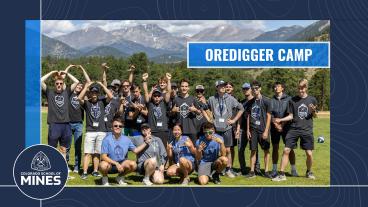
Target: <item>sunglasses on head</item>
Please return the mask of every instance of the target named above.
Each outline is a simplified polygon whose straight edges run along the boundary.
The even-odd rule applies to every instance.
[[[200,89],[196,90],[194,90],[198,93],[204,93],[204,90]]]
[[[114,128],[122,128],[124,126],[122,125],[113,125]]]

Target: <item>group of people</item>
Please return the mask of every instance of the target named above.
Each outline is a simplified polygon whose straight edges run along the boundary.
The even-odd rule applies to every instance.
[[[81,179],[87,179],[89,165],[92,158],[92,176],[101,177],[102,185],[109,185],[108,174],[118,174],[115,181],[120,185],[127,185],[125,175],[132,172],[142,174],[144,185],[162,184],[165,177],[180,177],[180,184],[187,185],[190,181],[190,174],[196,170],[198,177],[198,184],[204,185],[211,181],[219,185],[221,175],[231,178],[242,175],[249,179],[261,175],[276,181],[286,181],[285,170],[290,160],[292,176],[298,176],[295,164],[295,149],[300,138],[300,147],[306,152],[307,178],[315,179],[312,169],[314,143],[313,132],[313,120],[317,112],[317,100],[308,94],[308,82],[305,78],[298,82],[298,94],[292,98],[285,93],[285,84],[275,81],[274,88],[275,95],[271,98],[262,95],[261,82],[244,83],[241,87],[244,97],[240,102],[232,95],[235,89],[233,83],[220,80],[215,82],[216,94],[206,99],[204,85],[195,85],[195,96],[190,95],[190,81],[184,78],[177,84],[171,81],[172,75],[167,73],[149,90],[149,73],[144,73],[138,82],[142,85],[133,83],[135,67],[131,65],[129,69],[129,79],[121,81],[115,78],[109,85],[107,81],[107,72],[109,68],[106,63],[102,63],[102,81],[92,81],[82,65],[69,65],[64,71],[51,71],[41,78],[42,90],[46,96],[48,107],[48,144],[58,148],[68,162],[71,143],[74,136],[75,159],[74,172],[79,173],[83,162]],[[264,151],[264,174],[260,169],[258,157],[258,145]],[[86,83],[82,83],[70,73],[72,68],[81,70]],[[238,158],[241,172],[234,172],[233,167],[236,145],[238,145]],[[279,156],[279,144],[281,137],[285,145],[279,171],[277,171]],[[246,171],[245,150],[249,142],[250,152],[250,170]],[[82,136],[84,118],[86,127],[83,150],[84,154],[82,163]],[[45,82],[50,77],[54,77],[54,87],[48,87]],[[136,154],[136,161],[128,159],[128,150]],[[270,170],[270,150],[272,142],[272,170]],[[67,77],[73,82],[69,87],[64,81]]]

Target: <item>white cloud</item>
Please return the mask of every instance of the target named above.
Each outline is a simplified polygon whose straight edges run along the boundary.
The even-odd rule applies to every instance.
[[[68,20],[43,20],[42,23],[41,27],[42,29],[42,33],[43,33],[51,37],[53,37],[69,33],[78,29],[73,23],[72,21]]]

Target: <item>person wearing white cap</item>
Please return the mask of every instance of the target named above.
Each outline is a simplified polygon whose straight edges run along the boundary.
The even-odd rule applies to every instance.
[[[226,149],[226,155],[228,163],[225,172],[228,177],[234,178],[235,176],[232,170],[232,165],[231,165],[233,157],[231,156],[231,152],[230,148],[235,145],[234,144],[232,128],[232,124],[236,123],[236,121],[240,118],[244,111],[243,106],[235,98],[230,95],[226,93],[225,89],[226,83],[222,80],[218,80],[220,81],[216,81],[216,85],[217,93],[213,96],[208,99],[208,105],[214,116],[210,117],[205,113],[203,113],[209,121],[214,123],[216,129],[216,133],[224,138],[224,142]],[[233,115],[233,110],[235,107],[238,111],[234,117]]]

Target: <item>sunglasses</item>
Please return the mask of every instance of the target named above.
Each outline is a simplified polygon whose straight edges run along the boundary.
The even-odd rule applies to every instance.
[[[259,90],[260,87],[252,87],[252,90]]]
[[[153,95],[153,97],[161,97],[161,95]]]
[[[204,93],[204,90],[196,90],[196,93]]]
[[[123,128],[123,125],[113,125],[114,128]]]
[[[63,85],[63,83],[58,82],[56,83],[54,84],[56,85]]]
[[[204,134],[209,135],[215,134],[214,133],[214,131],[210,130],[208,131],[204,131]]]

